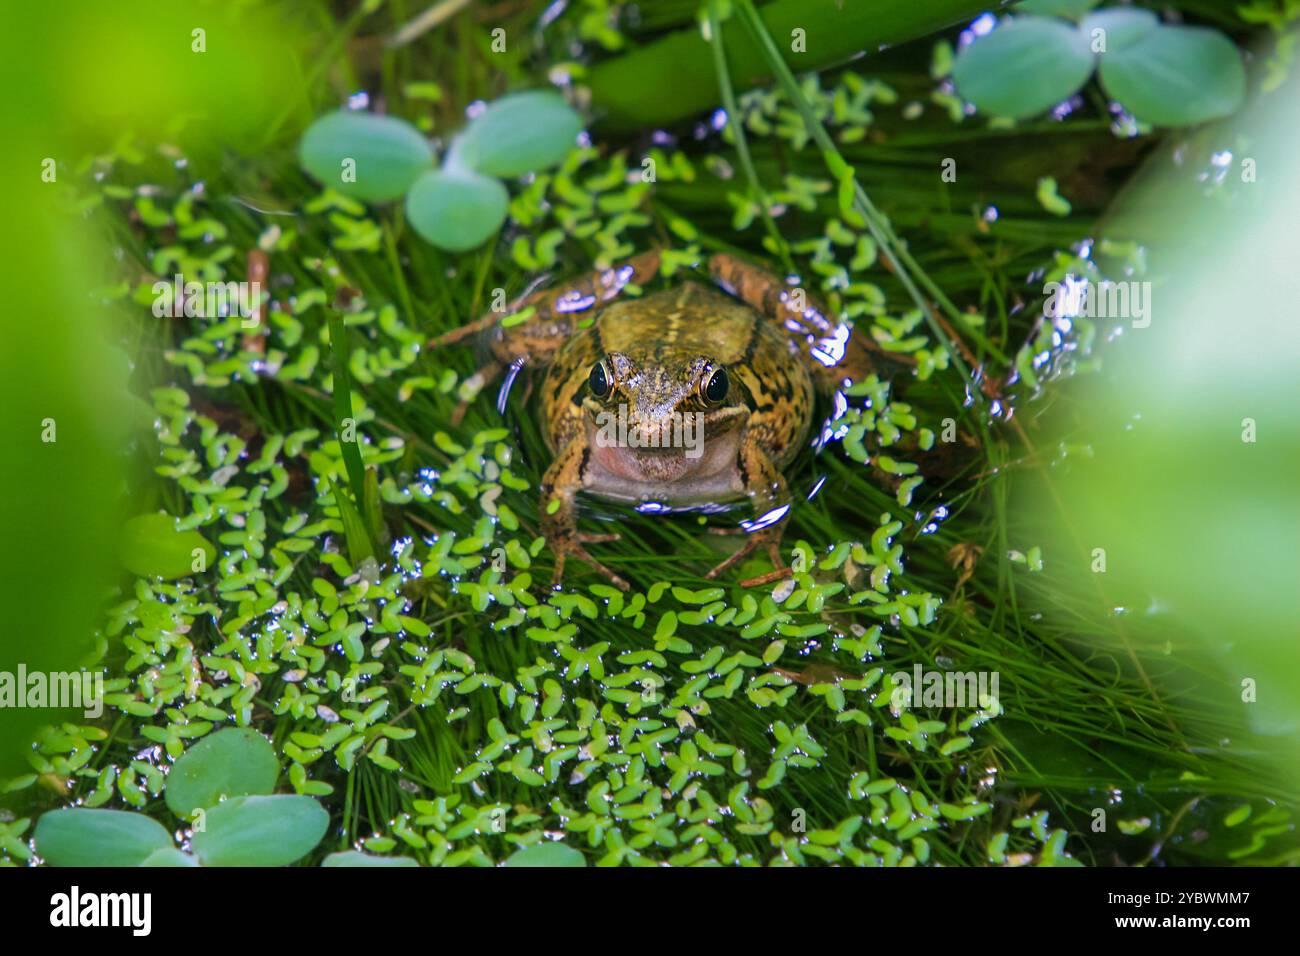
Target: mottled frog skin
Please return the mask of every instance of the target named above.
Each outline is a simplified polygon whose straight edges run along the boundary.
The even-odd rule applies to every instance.
[[[782,472],[805,445],[813,421],[816,390],[828,391],[872,371],[871,345],[852,340],[846,327],[830,321],[798,291],[759,269],[728,256],[713,256],[707,270],[724,291],[692,278],[639,298],[619,297],[628,283],[643,284],[659,274],[659,255],[648,252],[618,266],[515,303],[513,312],[532,307],[530,319],[507,328],[491,315],[436,342],[443,345],[473,332],[484,332],[492,360],[478,373],[486,381],[520,360],[546,368],[540,387],[540,412],[553,459],[542,480],[540,508],[542,531],[555,558],[554,585],[559,586],[567,556],[581,557],[622,589],[626,582],[588,554],[583,545],[617,538],[616,534],[588,534],[578,531],[576,495],[581,492],[634,506],[652,502],[667,508],[716,504],[748,498],[754,511],[744,546],[706,575],[714,578],[763,546],[780,569],[779,541],[791,500]],[[614,441],[601,425],[621,418],[625,429]],[[687,421],[702,429],[702,436],[680,427]]]

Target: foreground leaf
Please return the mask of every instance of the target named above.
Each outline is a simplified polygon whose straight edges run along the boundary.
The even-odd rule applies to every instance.
[[[199,863],[195,857],[176,848],[170,847],[157,850],[140,863],[139,866],[149,868],[175,867],[179,868],[198,867]]]
[[[419,863],[411,857],[399,856],[392,857],[371,855],[357,851],[348,851],[329,854],[322,863],[321,867],[419,867]]]
[[[562,843],[544,842],[518,850],[509,857],[503,865],[509,867],[586,867],[585,857],[577,850]]]
[[[217,550],[197,531],[178,531],[174,516],[161,513],[138,515],[127,521],[120,536],[119,552],[123,565],[134,574],[144,577],[160,577],[166,579],[174,579],[188,576],[208,567],[216,558]]]
[[[187,750],[176,762],[168,774],[165,795],[167,805],[178,816],[188,818],[195,809],[213,807],[223,798],[251,795],[270,794],[274,789],[280,770],[274,749],[260,733],[247,728],[226,728],[206,737]]]
[[[538,90],[509,95],[491,103],[481,115],[472,120],[467,128],[454,142],[448,164],[452,168],[464,168],[498,177],[512,177],[549,168],[558,164],[573,146],[583,124],[580,115],[568,105],[560,94],[552,91]]]
[[[1073,26],[1057,20],[1035,17],[1023,17],[1005,22],[961,51],[954,61],[953,80],[959,94],[976,105],[982,111],[996,116],[1020,119],[1044,112],[1077,92],[1087,81],[1094,67],[1095,59],[1085,34]]]
[[[1241,57],[1235,45],[1223,34],[1205,27],[1161,26],[1132,43],[1101,57],[1100,81],[1107,94],[1119,102],[1140,121],[1163,126],[1190,125],[1230,115],[1240,108],[1245,99],[1246,77]]]
[[[432,166],[434,157],[428,142],[413,126],[398,118],[351,111],[340,111],[317,119],[304,134],[300,144],[299,156],[302,167],[324,185],[369,202],[382,202],[400,197],[420,174]]]
[[[437,170],[428,172],[418,179],[408,194],[406,206],[408,218],[416,232],[431,243],[445,250],[459,252],[480,246],[497,232],[506,218],[509,199],[506,189],[498,180],[467,170],[456,172]]]
[[[220,803],[207,812],[203,830],[194,832],[192,842],[194,852],[204,866],[278,867],[293,863],[311,851],[324,835],[329,823],[329,815],[314,798],[297,795],[239,797]]]
[[[173,847],[172,835],[156,821],[142,813],[100,809],[66,808],[45,813],[39,820],[34,835],[37,852],[53,867],[133,867],[139,865],[156,851]]]

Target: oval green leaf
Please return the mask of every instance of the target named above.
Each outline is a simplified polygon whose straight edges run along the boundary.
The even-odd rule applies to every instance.
[[[165,796],[168,807],[179,816],[188,819],[195,809],[213,807],[224,798],[272,793],[279,775],[280,767],[273,747],[260,733],[248,728],[227,728],[205,737],[183,753],[171,769],[167,777]]]
[[[194,856],[172,847],[155,850],[151,855],[138,865],[146,868],[168,867],[198,867],[199,863]]]
[[[372,855],[357,851],[346,851],[329,854],[322,863],[321,867],[419,867],[419,863],[411,857],[399,856],[390,857]]]
[[[552,842],[544,842],[518,850],[505,860],[503,865],[509,867],[586,867],[585,857],[577,850],[562,843]]]
[[[34,835],[37,853],[52,867],[134,867],[140,865],[156,851],[173,848],[172,837],[163,826],[143,813],[101,809],[67,808],[44,813],[38,822]]]
[[[464,132],[453,143],[448,162],[450,168],[466,168],[497,177],[512,177],[543,170],[559,164],[573,146],[583,124],[581,117],[555,91],[535,90],[506,96],[488,105],[484,112],[472,120]]]
[[[300,795],[239,796],[219,804],[206,812],[203,829],[194,831],[192,842],[194,852],[204,866],[278,867],[293,863],[311,851],[325,834],[329,821],[329,815],[314,798]]]
[[[132,573],[144,577],[159,577],[170,580],[196,574],[196,566],[205,569],[216,560],[217,551],[198,531],[179,531],[174,516],[162,513],[135,516],[126,522],[119,539],[120,557],[123,564]],[[202,561],[198,564],[199,556],[195,552],[202,552]]]
[[[412,125],[398,118],[354,111],[339,111],[319,118],[306,130],[300,143],[299,160],[304,169],[322,184],[369,202],[384,202],[401,196],[420,174],[432,166],[434,157],[428,142]]]
[[[1140,121],[1156,125],[1171,126],[1191,125],[1230,115],[1242,106],[1246,91],[1246,73],[1240,54],[1235,45],[1223,34],[1208,28],[1165,25],[1153,30],[1134,43],[1101,57],[1100,81],[1108,96],[1120,103]]]
[[[459,252],[480,246],[499,230],[506,217],[509,199],[506,189],[498,180],[467,170],[458,171],[432,170],[421,176],[411,188],[406,201],[407,218],[418,234],[434,245],[445,250]]]
[[[1089,41],[1090,48],[1102,57],[1130,46],[1160,27],[1160,20],[1154,12],[1141,8],[1108,8],[1088,15],[1082,22],[1080,28]]]
[[[1006,22],[960,51],[954,62],[953,80],[958,93],[982,111],[996,116],[1020,119],[1041,113],[1073,95],[1085,84],[1093,69],[1095,60],[1086,36],[1075,27],[1057,20],[1034,17],[1021,17]]]

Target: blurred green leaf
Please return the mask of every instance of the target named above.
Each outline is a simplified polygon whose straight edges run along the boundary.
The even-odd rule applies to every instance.
[[[319,118],[307,130],[300,141],[299,156],[303,168],[323,184],[346,194],[371,202],[382,202],[398,198],[406,191],[421,173],[431,168],[434,157],[428,142],[413,126],[398,118],[359,112],[341,111]]]
[[[250,795],[268,794],[273,791],[280,769],[274,749],[260,733],[247,728],[226,728],[206,737],[190,748],[178,759],[167,776],[165,797],[168,807],[180,817],[188,818],[193,810],[215,806],[222,798]]]
[[[1024,0],[1015,7],[1016,13],[1029,13],[1047,16],[1057,16],[1077,19],[1098,4],[1101,0]]]
[[[196,573],[197,550],[202,556],[202,568],[206,568],[216,559],[217,551],[198,531],[179,531],[173,516],[161,512],[133,517],[124,524],[120,540],[120,554],[122,562],[129,571],[142,577],[181,578]]]
[[[506,859],[503,865],[510,867],[586,867],[586,860],[579,851],[562,843],[544,842],[518,850]]]
[[[1160,26],[1160,20],[1154,12],[1140,8],[1108,8],[1090,14],[1083,19],[1080,28],[1091,44],[1104,38],[1104,49],[1093,47],[1102,57],[1125,48],[1142,39]],[[1094,32],[1099,30],[1103,31],[1099,36]]]
[[[482,114],[472,120],[464,132],[453,142],[447,168],[454,170],[467,169],[497,177],[508,178],[546,169],[558,164],[573,146],[583,124],[580,115],[568,105],[560,94],[552,91],[536,90],[509,95],[490,103]]]
[[[434,170],[421,175],[408,194],[406,204],[407,216],[416,232],[432,244],[448,251],[459,252],[480,246],[497,232],[506,218],[509,200],[505,187],[498,180],[468,170],[457,172]]]
[[[953,80],[959,94],[985,112],[996,116],[1020,119],[1041,113],[1077,92],[1089,80],[1095,61],[1087,37],[1075,27],[1055,20],[1038,17],[1023,17],[1007,21],[959,52],[954,63]]]
[[[66,808],[45,813],[38,822],[34,836],[37,851],[49,865],[61,867],[133,867],[141,864],[156,851],[174,848],[171,836],[163,826],[143,813],[100,809]]]
[[[329,815],[314,798],[297,795],[236,797],[219,804],[207,812],[203,830],[196,829],[192,842],[194,851],[204,866],[233,866],[276,867],[293,863],[311,851],[324,835],[329,823]]]
[[[1161,26],[1131,43],[1101,56],[1100,81],[1107,94],[1118,101],[1140,121],[1165,126],[1190,125],[1230,115],[1240,108],[1245,99],[1246,77],[1243,62],[1235,45],[1225,35],[1213,30],[1199,27]]]
[[[196,867],[200,865],[194,856],[172,847],[167,847],[155,851],[142,861],[138,866],[151,868],[160,867]]]
[[[346,851],[329,854],[322,863],[321,867],[419,867],[419,863],[411,857],[399,856],[390,857],[368,854],[357,851]]]

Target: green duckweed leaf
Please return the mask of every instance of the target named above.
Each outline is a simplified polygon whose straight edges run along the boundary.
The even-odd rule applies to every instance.
[[[329,823],[329,815],[314,798],[298,795],[236,797],[221,803],[207,811],[203,829],[195,831],[192,842],[194,851],[204,866],[237,866],[272,867],[288,865],[310,852],[324,835]]]
[[[180,578],[203,571],[215,560],[217,553],[214,547],[196,531],[181,531],[176,528],[176,518],[162,512],[133,517],[125,523],[120,538],[120,555],[122,563],[129,571],[143,577]]]
[[[1096,61],[1085,35],[1073,26],[1057,20],[1038,17],[1021,17],[1005,22],[961,51],[954,61],[953,80],[958,92],[982,111],[996,116],[1020,119],[1041,113],[1077,92],[1088,80]]]
[[[53,867],[133,867],[141,864],[156,851],[174,848],[171,836],[163,826],[143,813],[101,809],[67,808],[45,813],[39,820],[34,835],[37,852]]]
[[[407,196],[406,204],[407,216],[416,232],[432,244],[447,251],[460,252],[480,246],[497,232],[506,218],[509,200],[505,187],[498,180],[467,170],[453,172],[435,169],[424,174],[415,182]]]
[[[573,146],[583,124],[580,116],[555,91],[535,90],[506,96],[490,104],[453,143],[448,161],[448,168],[472,170],[497,177],[507,178],[546,169],[558,164]]]
[[[586,867],[586,860],[580,852],[562,843],[544,842],[518,850],[506,859],[503,865],[509,867]]]
[[[432,167],[434,157],[428,142],[413,126],[398,118],[353,111],[339,111],[319,118],[304,133],[299,150],[300,163],[306,171],[323,184],[345,194],[370,202],[382,202],[399,198],[422,173]]]
[[[1201,27],[1159,26],[1136,41],[1101,56],[1100,81],[1108,96],[1118,101],[1140,121],[1163,126],[1190,125],[1230,115],[1242,105],[1246,91],[1246,73],[1240,54],[1233,42],[1217,31]]]
[[[188,818],[194,809],[213,807],[223,798],[271,793],[281,770],[273,747],[259,732],[246,728],[226,728],[206,737],[190,748],[177,760],[167,777],[165,796],[168,807],[178,816]]]

